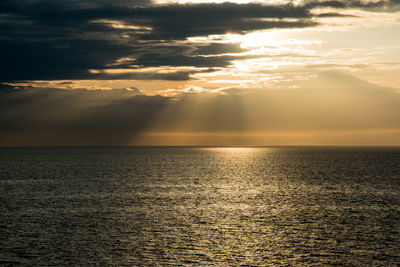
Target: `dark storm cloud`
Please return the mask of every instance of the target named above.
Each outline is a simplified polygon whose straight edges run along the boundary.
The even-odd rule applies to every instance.
[[[185,44],[173,45],[166,43],[142,47],[138,47],[136,50],[136,57],[132,59],[126,59],[122,62],[109,68],[131,68],[132,65],[143,67],[166,66],[171,66],[178,67],[183,66],[192,67],[211,68],[208,70],[193,70],[192,73],[208,71],[212,71],[213,68],[224,67],[230,64],[232,60],[237,59],[251,58],[255,56],[233,55],[223,55],[230,53],[241,53],[249,51],[249,49],[240,48],[240,44],[225,44],[215,43],[207,44],[187,45]]]
[[[112,2],[106,2],[108,4],[91,7],[72,5],[68,1],[64,2],[59,1],[51,2],[42,0],[31,3],[27,1],[16,2],[21,4],[10,4],[11,8],[5,8],[3,13],[11,13],[15,15],[23,16],[34,21],[35,24],[40,24],[56,26],[78,26],[82,31],[82,25],[78,24],[97,19],[118,19],[138,25],[147,26],[151,26],[154,30],[151,37],[156,39],[165,38],[181,39],[190,36],[194,36],[224,33],[228,31],[239,32],[263,28],[284,27],[285,25],[281,23],[266,23],[259,19],[270,18],[282,19],[287,18],[310,18],[309,13],[307,9],[301,6],[286,5],[280,6],[267,6],[259,4],[235,4],[231,3],[215,4],[196,4],[151,6],[143,7],[111,5]],[[303,27],[303,23],[299,22],[299,27]],[[290,27],[296,26],[291,24]]]
[[[300,20],[292,22],[282,21],[267,21],[261,20],[267,18],[282,19],[286,18],[303,19],[309,18],[310,14],[306,8],[299,6],[288,5],[278,6],[266,6],[259,4],[242,4],[225,3],[221,4],[172,5],[162,6],[157,6],[149,8],[139,8],[134,11],[134,21],[145,23],[153,27],[154,31],[148,38],[153,38],[158,35],[164,38],[183,39],[190,36],[201,36],[213,34],[223,34],[229,32],[241,33],[254,30],[274,28],[282,28],[303,27],[315,25],[315,23]]]
[[[221,34],[228,32],[242,33],[260,29],[306,27],[316,25],[309,18],[306,8],[289,5],[281,6],[265,6],[258,4],[202,4],[153,6],[147,1],[48,1],[44,0],[34,1],[25,0],[17,1],[5,0],[0,3],[0,56],[1,64],[0,81],[71,79],[154,79],[181,80],[190,78],[190,72],[167,74],[148,73],[144,74],[135,74],[129,73],[116,75],[93,73],[88,70],[100,70],[110,68],[126,68],[157,67],[166,65],[211,68],[228,66],[235,57],[202,57],[209,53],[203,45],[186,43],[174,44],[175,40],[183,40],[188,37]],[[135,58],[131,65],[125,63],[115,64],[119,58]],[[232,52],[232,47],[220,46],[218,53]],[[294,19],[287,22],[286,18]],[[272,21],[267,19],[278,19]]]
[[[309,1],[301,5],[275,5],[223,3],[219,4],[154,5],[148,0],[133,1],[123,0],[88,0],[84,1],[72,0],[1,0],[0,8],[0,81],[72,79],[161,79],[174,80],[190,79],[191,72],[167,74],[152,73],[140,74],[129,73],[116,75],[89,72],[89,70],[100,70],[110,68],[127,68],[156,67],[168,65],[208,68],[210,72],[213,68],[228,66],[237,56],[217,57],[217,54],[231,53],[235,47],[213,44],[208,49],[204,45],[181,41],[190,37],[229,33],[244,33],[256,30],[280,28],[303,28],[317,25],[310,10],[316,7],[361,8],[375,10],[395,10],[400,5],[398,0],[374,2],[348,1]],[[216,56],[206,57],[213,48]],[[120,63],[115,63],[122,58],[133,58]]]
[[[350,8],[363,9],[371,11],[387,11],[392,12],[396,11],[400,9],[400,0],[392,0],[370,1],[348,0],[339,1],[339,0],[323,1],[325,0],[318,1],[312,0],[310,1],[305,1],[304,7],[308,8],[323,7],[329,7],[341,9]]]

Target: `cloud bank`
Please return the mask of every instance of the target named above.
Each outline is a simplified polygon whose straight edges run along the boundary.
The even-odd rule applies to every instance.
[[[400,134],[400,94],[394,89],[379,87],[345,74],[334,72],[325,72],[310,80],[298,83],[297,89],[244,90],[231,88],[217,93],[183,93],[174,97],[150,96],[141,95],[138,91],[118,90],[105,91],[76,89],[69,90],[42,88],[17,89],[3,86],[0,99],[0,135],[1,145],[130,145],[151,144],[151,134],[162,133],[166,136],[181,133],[214,136],[227,133],[240,135],[247,138],[242,144],[251,144],[252,134],[257,133],[271,134],[276,133],[309,133],[322,131],[326,133],[341,131],[394,131]],[[210,144],[203,140],[195,144],[205,145]],[[260,144],[269,145],[268,140],[264,139]],[[142,143],[143,136],[147,136],[147,141]],[[231,145],[239,144],[232,141]]]

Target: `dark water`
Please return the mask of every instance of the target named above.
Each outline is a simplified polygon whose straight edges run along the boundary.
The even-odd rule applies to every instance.
[[[400,148],[29,148],[2,148],[0,152],[1,215],[0,220],[0,265],[72,266],[210,265],[221,266],[254,265],[297,265],[396,266],[400,263]]]

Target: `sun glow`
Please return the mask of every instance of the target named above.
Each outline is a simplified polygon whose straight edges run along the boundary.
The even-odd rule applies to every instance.
[[[251,3],[275,4],[283,4],[291,2],[292,1],[284,0],[255,0],[230,0],[228,1],[224,0],[156,0],[155,3],[158,4],[171,4],[175,3],[180,4],[185,4],[192,3],[190,4],[209,3],[225,3],[227,2],[240,4]]]

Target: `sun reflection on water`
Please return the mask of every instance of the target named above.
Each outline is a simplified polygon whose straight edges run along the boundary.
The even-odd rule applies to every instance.
[[[30,266],[63,265],[94,266],[171,266],[331,266],[384,266],[398,264],[399,224],[400,188],[398,168],[400,158],[399,149],[320,148],[202,147],[134,147],[130,148],[10,149],[0,151],[1,162],[6,173],[15,173],[18,179],[2,179],[6,216],[0,217],[3,228],[4,251],[18,251],[0,258]],[[21,158],[28,168],[21,168]]]

